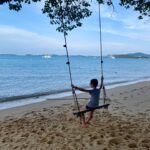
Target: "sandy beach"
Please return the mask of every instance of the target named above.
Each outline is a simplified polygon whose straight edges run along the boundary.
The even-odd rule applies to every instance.
[[[150,150],[150,81],[142,82],[124,86],[122,86],[107,90],[107,96],[111,99],[110,104],[109,110],[96,110],[93,119],[87,128],[82,128],[79,123],[79,118],[76,118],[72,113],[74,112],[73,101],[71,97],[66,97],[65,100],[50,100],[38,103],[9,109],[0,111],[0,150],[63,150],[109,150]],[[80,94],[79,97],[82,98],[88,98],[88,94]],[[79,103],[83,106],[87,101],[87,99],[83,100],[83,99]]]

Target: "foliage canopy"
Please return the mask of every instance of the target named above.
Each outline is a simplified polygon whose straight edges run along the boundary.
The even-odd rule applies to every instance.
[[[50,19],[50,23],[53,24],[57,25],[57,31],[62,32],[66,34],[71,30],[82,25],[81,20],[91,15],[90,6],[91,1],[87,0],[45,0],[45,4],[43,9],[42,10],[43,13],[47,14],[47,15]],[[147,16],[150,17],[150,0],[120,0],[119,3],[119,4],[127,9],[131,7],[133,7],[136,12],[137,10],[140,14],[138,18],[143,20],[143,16]],[[22,7],[22,5],[23,3],[30,4],[33,2],[39,2],[42,0],[0,0],[0,5],[6,3],[9,5],[9,9],[12,10],[19,11]],[[113,5],[113,1],[111,0],[97,0],[98,3],[102,4]]]
[[[80,27],[82,25],[81,20],[91,15],[91,11],[87,8],[91,5],[86,1],[72,0],[57,0],[57,2],[54,0],[46,0],[45,3],[44,10],[43,8],[43,13],[46,13],[50,19],[50,23],[58,25],[57,31],[67,34],[67,31],[70,31],[77,27]]]

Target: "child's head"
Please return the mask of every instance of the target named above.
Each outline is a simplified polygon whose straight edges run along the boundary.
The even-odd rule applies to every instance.
[[[91,79],[90,84],[92,88],[96,88],[98,85],[98,80],[96,79]]]

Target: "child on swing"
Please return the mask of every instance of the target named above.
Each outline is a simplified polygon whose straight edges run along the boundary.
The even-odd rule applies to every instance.
[[[89,93],[90,95],[91,96],[89,101],[83,109],[82,111],[85,110],[90,110],[90,109],[92,110],[88,112],[88,115],[86,119],[84,115],[82,115],[81,118],[80,122],[81,120],[81,124],[83,127],[87,127],[86,126],[90,121],[93,117],[93,113],[94,109],[93,111],[94,108],[99,106],[100,90],[100,88],[97,88],[98,84],[98,80],[96,79],[92,79],[90,82],[90,87],[93,88],[88,90],[83,88],[82,88],[72,85],[72,87],[76,90],[78,90]]]

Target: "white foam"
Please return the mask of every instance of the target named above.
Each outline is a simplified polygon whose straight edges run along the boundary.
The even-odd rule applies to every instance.
[[[0,103],[0,110],[2,110],[10,108],[22,106],[26,105],[40,102],[45,101],[49,99],[53,99],[62,98],[67,96],[71,96],[72,94],[71,90],[70,92],[65,92],[57,94],[55,94],[47,96],[42,96],[38,98],[32,98],[20,100],[6,102]],[[146,80],[141,80],[129,82],[117,84],[115,85],[111,85],[105,87],[108,89],[110,89],[121,86],[129,85],[137,83],[146,81],[150,81],[150,79]],[[77,91],[76,93],[79,94],[84,92]]]

